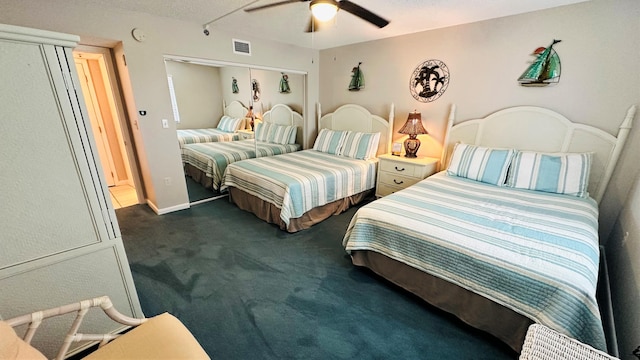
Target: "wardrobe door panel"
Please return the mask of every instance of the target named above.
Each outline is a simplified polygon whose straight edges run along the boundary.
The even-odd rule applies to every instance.
[[[65,87],[58,63],[51,65],[51,55],[57,63],[54,47],[11,40],[0,40],[0,76],[3,80],[0,95],[2,99],[0,128],[2,161],[0,167],[0,186],[3,190],[3,205],[0,209],[0,218],[3,224],[3,241],[12,245],[3,247],[0,257],[0,269],[57,253],[100,242],[107,238],[104,224],[98,226],[96,219],[101,222],[99,210],[95,211],[96,192],[86,190],[94,188],[81,173],[88,171],[87,161],[77,157],[78,130],[68,126],[69,120],[74,118],[68,96],[59,97],[60,87]],[[58,68],[58,72],[52,71],[52,67]]]

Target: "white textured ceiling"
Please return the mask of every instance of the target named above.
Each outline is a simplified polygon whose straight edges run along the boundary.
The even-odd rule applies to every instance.
[[[334,23],[327,28],[313,34],[303,32],[309,20],[309,2],[301,1],[250,13],[240,10],[223,17],[210,25],[212,37],[218,28],[236,34],[247,34],[253,36],[309,48],[323,49],[456,25],[512,15],[582,2],[588,0],[351,0],[355,3],[390,21],[389,25],[380,29],[345,11],[339,11]],[[147,13],[158,16],[183,20],[200,24],[204,24],[244,6],[252,7],[274,3],[281,0],[86,0],[76,0],[82,3]]]

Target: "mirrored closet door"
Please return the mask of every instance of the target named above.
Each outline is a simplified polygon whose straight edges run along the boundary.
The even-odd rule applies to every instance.
[[[252,107],[254,115],[258,118],[276,104],[285,104],[304,116],[305,101],[306,75],[295,71],[259,68],[219,62],[209,60],[167,56],[165,62],[177,130],[217,129],[220,120],[225,113],[225,107],[229,111],[229,105],[236,106],[238,102],[244,108]],[[189,199],[192,204],[217,198],[222,195],[185,174]],[[245,110],[236,108],[233,113],[237,116]]]

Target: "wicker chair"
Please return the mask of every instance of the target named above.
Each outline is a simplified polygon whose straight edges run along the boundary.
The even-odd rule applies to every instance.
[[[76,312],[77,314],[55,358],[61,360],[66,357],[72,342],[89,341],[99,342],[99,348],[88,355],[86,359],[210,359],[197,341],[189,331],[178,319],[167,313],[150,318],[137,319],[123,315],[115,309],[109,297],[104,296],[16,317],[0,322],[0,359],[47,359],[44,355],[30,345],[32,339],[43,320],[65,314]],[[100,307],[109,318],[119,323],[134,328],[124,334],[81,334],[77,332],[87,312],[92,308]],[[28,328],[22,339],[17,335],[13,327],[28,324]]]
[[[545,326],[538,324],[532,324],[528,329],[519,360],[605,360],[618,359],[592,347],[553,330]]]

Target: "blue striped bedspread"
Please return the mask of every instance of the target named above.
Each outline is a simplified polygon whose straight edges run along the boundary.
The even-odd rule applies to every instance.
[[[189,164],[204,172],[206,176],[212,178],[213,186],[213,190],[219,190],[224,173],[228,165],[237,161],[254,158],[256,157],[256,144],[252,138],[251,140],[244,140],[225,142],[218,142],[187,144],[182,148],[182,160],[184,164]],[[277,155],[297,151],[302,147],[298,144],[286,145],[257,141],[257,148],[259,157],[264,157]]]
[[[602,350],[606,349],[605,337],[595,296],[599,264],[598,227],[598,206],[594,199],[494,186],[449,175],[441,172],[405,189],[375,201],[359,209],[352,219],[343,240],[343,245],[348,252],[356,250],[371,250],[448,281],[485,297],[533,320]]]
[[[239,135],[236,133],[225,132],[214,128],[207,128],[203,129],[187,129],[177,130],[177,134],[180,147],[181,149],[186,144],[210,142],[226,142],[239,140]]]
[[[313,150],[305,150],[282,155],[247,160],[228,165],[223,182],[223,188],[234,187],[273,204],[281,210],[280,217],[288,227],[291,218],[298,218],[308,211],[316,207],[357,194],[375,187],[377,159],[367,160],[361,160],[329,154]]]

